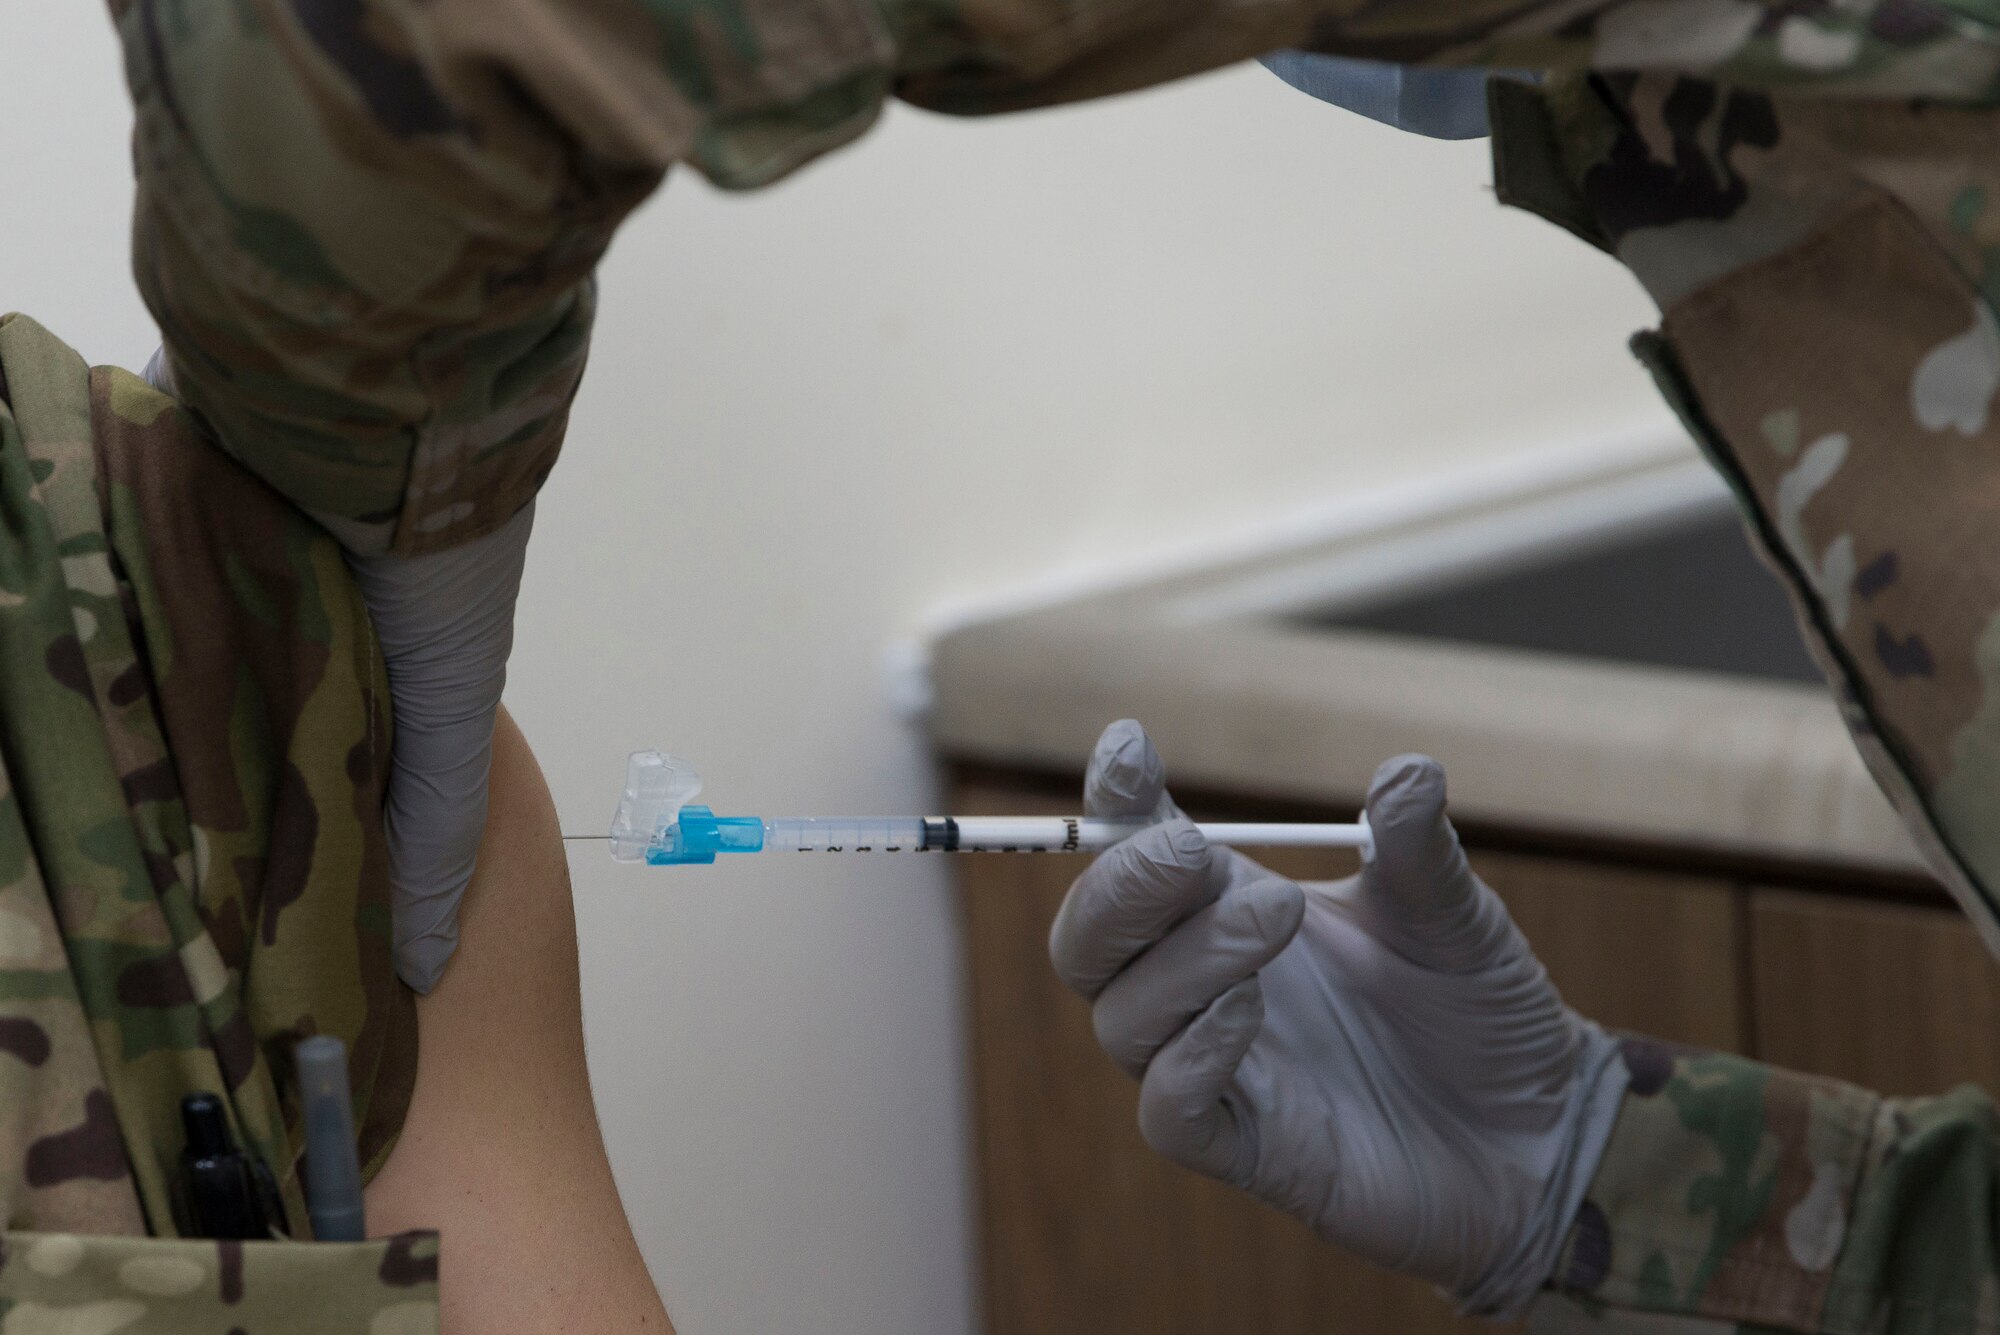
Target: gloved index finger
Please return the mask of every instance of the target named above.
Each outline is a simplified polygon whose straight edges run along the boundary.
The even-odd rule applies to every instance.
[[[1227,865],[1189,821],[1178,819],[1142,830],[1101,855],[1076,880],[1057,915],[1050,934],[1050,958],[1063,983],[1087,999],[1094,998],[1129,961],[1146,950],[1186,917],[1218,899],[1227,878]]]

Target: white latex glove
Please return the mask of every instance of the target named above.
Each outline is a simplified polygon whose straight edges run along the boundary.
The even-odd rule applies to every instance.
[[[384,814],[391,863],[393,932],[396,972],[414,989],[425,994],[435,986],[458,942],[457,911],[473,871],[475,855],[485,824],[492,735],[512,642],[513,619],[535,507],[531,503],[505,525],[482,538],[444,551],[412,557],[344,552],[375,626],[389,680],[394,726],[393,756]],[[150,360],[143,374],[155,387],[172,394],[173,377],[162,348]],[[324,520],[337,539],[344,535],[338,520]]]
[[[1138,1120],[1148,1144],[1171,1160],[1242,1189],[1308,1223],[1324,1240],[1446,1288],[1469,1312],[1516,1315],[1546,1281],[1609,1135],[1628,1076],[1610,1037],[1566,1008],[1497,897],[1468,867],[1444,811],[1445,777],[1434,760],[1401,756],[1378,769],[1367,803],[1376,854],[1356,878],[1303,888],[1226,849],[1211,849],[1166,797],[1162,762],[1137,724],[1124,720],[1104,733],[1086,776],[1087,813],[1162,821],[1100,856],[1072,887],[1051,930],[1051,959],[1066,984],[1092,1002],[1097,1038],[1111,1057],[1142,1082]]]

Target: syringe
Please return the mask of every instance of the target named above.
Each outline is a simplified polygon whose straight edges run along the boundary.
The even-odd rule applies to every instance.
[[[1150,822],[1073,816],[995,817],[980,816],[784,818],[715,815],[709,807],[689,803],[702,787],[698,774],[685,762],[658,752],[639,752],[629,758],[627,784],[610,832],[612,857],[621,861],[665,865],[713,863],[717,854],[771,851],[836,852],[1099,852],[1144,828]],[[1365,819],[1355,824],[1265,823],[1201,823],[1196,826],[1210,843],[1230,846],[1346,847],[1359,849],[1364,859],[1373,856],[1372,836]]]

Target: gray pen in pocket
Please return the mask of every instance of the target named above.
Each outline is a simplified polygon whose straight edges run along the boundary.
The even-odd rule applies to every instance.
[[[366,1237],[361,1177],[349,1090],[345,1046],[338,1038],[322,1035],[304,1039],[295,1048],[295,1062],[302,1099],[305,1130],[305,1164],[308,1212],[316,1241],[360,1241]]]

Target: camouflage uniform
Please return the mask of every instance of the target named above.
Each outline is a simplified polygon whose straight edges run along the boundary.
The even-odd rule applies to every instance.
[[[194,1090],[221,1095],[240,1140],[271,1168],[294,1236],[309,1237],[297,1170],[303,1130],[289,1071],[292,1042],[313,1031],[337,1034],[351,1046],[362,1155],[373,1164],[387,1155],[410,1097],[415,1061],[414,1003],[391,973],[380,800],[388,746],[385,688],[368,621],[333,541],[204,441],[176,403],[122,370],[93,369],[30,319],[0,318],[0,1211],[0,1309],[6,1331],[364,1330],[383,1311],[410,1333],[435,1328],[435,1237],[425,1234],[331,1250],[313,1244],[176,1242],[171,1172],[182,1147],[178,1100]]]
[[[1969,1086],[1935,1098],[1888,1100],[1842,1082],[1812,1078],[1729,1055],[1672,1050],[1651,1040],[1628,1039],[1624,1053],[1633,1077],[1617,1128],[1569,1237],[1550,1293],[1530,1313],[1529,1327],[1540,1335],[1590,1331],[1723,1335],[1734,1331],[1987,1332],[2000,1328],[2000,1278],[1994,1200],[2000,1127],[1990,1098]]]
[[[490,532],[526,503],[553,463],[588,344],[592,271],[618,223],[680,162],[727,189],[759,186],[865,131],[889,96],[953,113],[1003,111],[1126,90],[1286,47],[1379,59],[1556,70],[1546,87],[1494,86],[1496,180],[1501,192],[1623,258],[1665,309],[1665,326],[1636,345],[1740,497],[1768,556],[1788,581],[1869,763],[1990,945],[2000,942],[2000,548],[1981,529],[2000,498],[2000,429],[1988,417],[2000,376],[2000,153],[2000,5],[1991,0],[679,0],[113,0],[138,113],[136,267],[188,403],[250,468],[363,551],[426,552]],[[1993,1328],[2000,1258],[1993,1235],[1993,1108],[1976,1094],[1901,1104],[1729,1058],[1634,1050],[1638,1080],[1542,1322],[1934,1332]]]
[[[1502,193],[1619,255],[1661,305],[1665,323],[1633,346],[1738,497],[1761,551],[1783,579],[1865,759],[1940,875],[1997,954],[2000,943],[2000,547],[1990,535],[2000,492],[2000,427],[1989,419],[2000,377],[2000,220],[1987,207],[2000,185],[2000,115],[1968,106],[1787,96],[1662,74],[1562,78],[1543,90],[1494,85],[1496,181]],[[1630,1310],[1698,1317],[1689,1330],[2000,1331],[2000,1244],[1992,1202],[2000,1178],[1993,1102],[1971,1088],[1930,1100],[1893,1100],[1728,1057],[1633,1047],[1634,1086],[1557,1278],[1578,1300],[1547,1300],[1533,1325],[1551,1331],[1630,1326]],[[1922,14],[1877,17],[1923,31]]]

